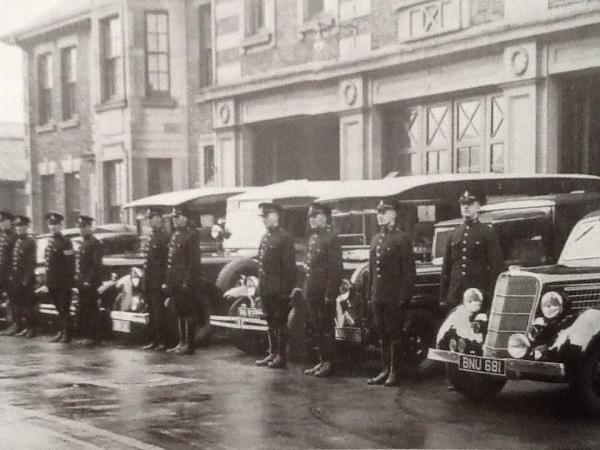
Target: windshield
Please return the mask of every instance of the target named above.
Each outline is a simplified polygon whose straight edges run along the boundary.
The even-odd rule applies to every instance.
[[[223,247],[228,250],[247,249],[258,249],[260,242],[266,230],[262,219],[258,213],[258,208],[247,210],[240,210],[233,212],[229,212],[227,216],[226,229],[230,233],[230,237],[224,240]]]
[[[600,223],[599,221],[581,223],[576,226],[571,233],[561,255],[561,263],[570,266],[600,266]]]
[[[433,238],[432,263],[441,265],[448,239],[454,227],[444,228],[435,228],[434,240]]]

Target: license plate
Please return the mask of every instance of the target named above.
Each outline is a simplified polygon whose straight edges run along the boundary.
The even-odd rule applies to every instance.
[[[500,376],[505,376],[506,372],[505,361],[501,359],[488,358],[468,355],[460,355],[459,360],[459,370],[486,374]]]
[[[240,317],[251,318],[260,318],[260,313],[257,309],[253,308],[248,308],[244,306],[240,306],[238,310],[239,314]]]
[[[361,329],[357,327],[335,327],[335,339],[338,340],[356,342],[361,342]]]
[[[112,319],[112,327],[113,331],[121,332],[126,333],[130,333],[131,331],[131,323],[128,321],[116,319]]]

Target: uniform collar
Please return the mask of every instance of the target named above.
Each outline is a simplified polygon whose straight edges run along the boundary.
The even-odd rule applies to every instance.
[[[318,235],[319,234],[323,234],[329,231],[330,230],[330,226],[327,225],[323,227],[313,228],[312,230],[312,234]]]
[[[58,237],[62,237],[62,232],[60,231],[55,232],[53,233],[53,237],[57,238]]]
[[[465,219],[464,222],[465,225],[473,225],[479,223],[479,219],[480,218],[476,217],[473,219]]]

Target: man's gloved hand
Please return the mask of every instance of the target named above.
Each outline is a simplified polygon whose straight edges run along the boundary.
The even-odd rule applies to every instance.
[[[167,292],[167,286],[166,284],[162,284],[161,286],[161,290],[164,292]]]
[[[169,297],[167,297],[164,302],[164,306],[167,308],[168,308],[171,302],[171,298]]]

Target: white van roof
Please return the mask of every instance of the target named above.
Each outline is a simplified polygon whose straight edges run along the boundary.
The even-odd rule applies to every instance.
[[[206,204],[221,201],[225,201],[228,197],[242,193],[254,189],[247,187],[204,187],[200,188],[163,193],[139,199],[123,205],[124,209],[131,208],[156,206],[175,207],[191,201],[197,200],[197,204]]]

